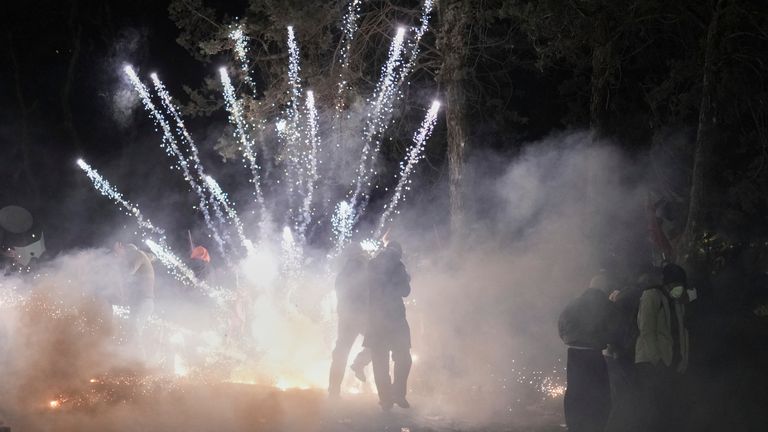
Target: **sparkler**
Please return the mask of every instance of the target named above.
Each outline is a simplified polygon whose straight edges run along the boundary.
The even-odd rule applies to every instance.
[[[400,178],[388,205],[385,206],[385,210],[381,216],[378,226],[373,236],[378,238],[381,234],[392,213],[403,198],[404,191],[410,189],[411,180],[410,176],[418,162],[424,157],[424,150],[426,142],[431,135],[437,119],[437,114],[441,104],[435,100],[424,119],[420,127],[414,135],[412,144],[406,156],[405,162],[400,162]]]
[[[161,239],[165,236],[164,231],[154,226],[148,218],[144,217],[139,208],[123,197],[123,195],[95,170],[82,159],[78,159],[77,164],[86,174],[93,184],[96,189],[103,195],[111,199],[123,207],[127,214],[133,216],[136,220],[139,227],[147,234],[154,235]]]

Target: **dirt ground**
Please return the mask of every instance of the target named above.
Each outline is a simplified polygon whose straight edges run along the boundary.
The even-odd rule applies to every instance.
[[[66,403],[55,409],[43,403],[37,407],[4,415],[5,424],[14,432],[109,431],[300,431],[312,432],[333,431],[515,431],[547,432],[564,430],[560,411],[561,400],[544,401],[540,404],[516,407],[503,414],[495,413],[473,413],[471,409],[449,408],[433,402],[435,398],[411,397],[412,408],[407,410],[395,408],[389,413],[383,413],[376,403],[376,398],[372,394],[350,395],[339,401],[329,401],[322,390],[281,390],[260,386],[237,384],[218,384],[210,385],[190,384],[176,387],[172,390],[137,398],[82,408],[67,408]]]

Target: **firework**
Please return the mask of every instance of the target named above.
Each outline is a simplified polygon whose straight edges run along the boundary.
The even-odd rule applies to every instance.
[[[154,226],[148,218],[144,217],[139,208],[123,197],[121,193],[115,188],[94,169],[83,160],[78,158],[77,164],[86,174],[93,184],[96,189],[103,195],[111,199],[118,204],[123,207],[127,214],[135,218],[139,227],[147,234],[156,236],[162,239],[165,235],[163,230]]]
[[[198,195],[199,201],[203,204],[200,209],[204,216],[206,223],[211,231],[222,255],[226,255],[225,252],[224,241],[213,226],[207,207],[205,204],[206,200],[205,194],[198,182],[191,173],[187,159],[178,147],[176,139],[168,122],[160,112],[152,101],[148,90],[138,77],[133,69],[130,65],[126,65],[124,70],[135,89],[140,96],[145,108],[151,115],[156,124],[161,127],[163,134],[162,144],[167,154],[175,159],[176,163],[175,167],[180,170],[184,178],[193,190]]]
[[[249,73],[248,56],[248,39],[242,28],[238,26],[230,32],[229,37],[233,40],[235,56],[240,66],[244,81],[251,89],[254,94],[256,93],[256,86]]]
[[[205,188],[206,183],[199,180],[205,178],[203,166],[200,160],[198,150],[182,119],[173,103],[170,95],[164,85],[159,78],[154,72],[151,76],[155,89],[161,100],[162,105],[175,121],[177,135],[182,137],[182,141],[186,143],[189,151],[189,160],[195,173],[198,174],[196,178],[191,176],[194,181],[190,183],[200,199],[199,206],[207,226],[221,247],[223,244],[223,240],[229,240],[224,232],[223,236],[212,222],[206,199],[207,194],[212,196],[212,191],[206,191]],[[217,206],[213,205],[214,211],[220,224],[225,224],[223,215]],[[177,157],[180,156],[180,152],[176,152]],[[219,251],[224,252],[223,246]]]
[[[236,230],[241,243],[249,254],[253,252],[253,243],[245,236],[243,224],[234,208],[234,205],[230,202],[226,193],[221,188],[214,178],[210,176],[206,175],[204,179],[214,198],[223,208]]]
[[[343,108],[343,102],[344,94],[347,90],[348,84],[346,77],[349,65],[349,56],[353,39],[358,29],[359,12],[361,0],[350,0],[342,25],[343,34],[341,43],[342,47],[340,54],[340,69],[338,77],[339,81],[337,87],[336,106],[336,117],[338,118]]]
[[[192,270],[166,246],[158,243],[150,239],[146,239],[145,243],[150,250],[169,270],[174,277],[181,282],[187,285],[194,286],[200,289],[207,295],[213,299],[221,306],[227,301],[231,300],[231,296],[222,290],[213,288],[204,282],[197,279]]]
[[[356,218],[354,206],[349,201],[340,201],[337,205],[332,217],[332,228],[334,235],[334,252],[336,255],[340,254],[343,248],[352,236],[352,232]]]
[[[405,161],[400,163],[400,177],[389,203],[385,206],[385,210],[381,216],[378,226],[373,236],[378,238],[381,234],[392,213],[403,198],[405,190],[409,189],[411,181],[410,176],[418,162],[424,157],[424,149],[427,141],[431,134],[437,119],[437,114],[441,104],[435,100],[424,119],[420,127],[414,135],[412,144],[407,153]]]
[[[401,59],[405,32],[405,28],[399,28],[389,50],[388,59],[382,69],[382,73],[373,96],[369,101],[370,111],[367,117],[363,133],[363,146],[357,174],[355,188],[352,199],[352,205],[357,206],[361,199],[367,200],[365,189],[370,188],[370,170],[373,165],[375,157],[379,150],[381,141],[380,134],[387,128],[392,110],[393,97],[395,93],[395,74],[398,67],[402,63]]]
[[[312,91],[307,91],[306,112],[308,118],[309,128],[307,140],[307,149],[305,152],[304,162],[308,165],[308,172],[302,209],[302,219],[298,229],[299,235],[303,237],[307,227],[312,218],[311,207],[314,189],[318,178],[318,163],[317,158],[319,145],[318,126],[318,116],[315,104],[314,95]]]
[[[263,212],[264,206],[264,199],[260,183],[260,177],[259,173],[260,169],[253,150],[254,147],[252,139],[248,133],[241,104],[236,98],[234,89],[226,69],[223,67],[219,69],[221,81],[224,89],[224,95],[226,107],[230,115],[230,122],[234,125],[236,130],[235,137],[240,144],[239,148],[245,157],[252,174],[251,182],[254,186],[254,196],[256,201],[260,206]]]

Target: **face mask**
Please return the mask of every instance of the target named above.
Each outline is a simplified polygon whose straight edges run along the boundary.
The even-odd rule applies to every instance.
[[[681,297],[684,291],[684,290],[683,286],[679,285],[676,286],[670,289],[669,294],[672,298],[677,299]]]

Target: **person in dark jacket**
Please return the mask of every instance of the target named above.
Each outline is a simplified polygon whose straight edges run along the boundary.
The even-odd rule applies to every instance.
[[[560,316],[558,324],[560,337],[568,347],[567,356],[567,387],[564,399],[564,411],[567,427],[570,432],[592,432],[604,430],[610,411],[610,390],[608,373],[602,351],[611,342],[617,339],[617,331],[620,327],[618,314],[612,302],[608,299],[609,283],[605,275],[597,275],[590,283],[590,288],[566,306]]]
[[[406,317],[403,298],[411,294],[410,278],[402,261],[402,247],[396,241],[390,241],[382,252],[370,261],[369,268],[369,303],[368,326],[363,345],[371,350],[375,382],[378,392],[380,405],[386,411],[390,410],[394,403],[403,408],[411,407],[406,398],[408,377],[412,363],[410,351],[411,345],[410,330]],[[390,377],[389,368],[390,352],[394,365],[394,380]]]
[[[338,327],[337,340],[332,355],[332,360],[329,377],[329,397],[334,398],[340,397],[340,389],[352,345],[358,336],[364,334],[367,326],[368,302],[367,256],[358,244],[352,244],[347,251],[343,266],[337,276],[335,284],[337,299]],[[371,362],[369,349],[363,349],[357,356],[350,367],[358,379],[365,382],[364,367]]]

